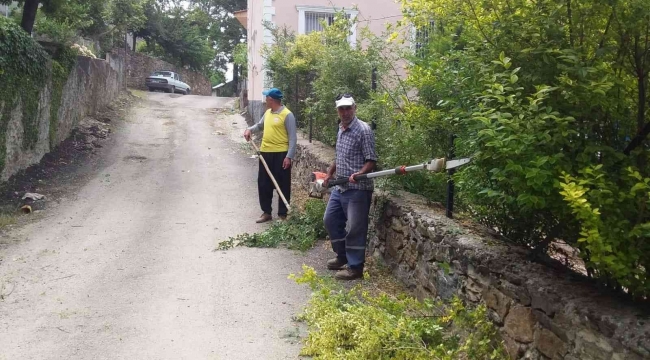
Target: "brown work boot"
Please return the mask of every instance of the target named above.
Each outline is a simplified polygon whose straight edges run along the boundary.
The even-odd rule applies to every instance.
[[[278,215],[279,220],[282,221],[286,221],[287,219],[287,215]]]
[[[338,258],[331,259],[327,261],[327,268],[330,270],[341,270],[347,264],[347,260],[346,258],[342,258],[336,257]]]
[[[363,271],[362,269],[352,268],[347,268],[336,272],[336,273],[334,277],[338,280],[350,280],[359,279],[363,278]]]
[[[257,221],[256,219],[256,223],[262,223],[267,222],[271,220],[272,220],[272,216],[270,214],[264,213],[263,213]]]

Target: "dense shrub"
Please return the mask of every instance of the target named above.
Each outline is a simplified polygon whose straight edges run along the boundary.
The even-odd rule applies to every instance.
[[[459,208],[505,236],[508,240],[534,248],[537,255],[545,253],[550,243],[560,239],[578,248],[590,275],[643,299],[650,293],[650,189],[650,148],[647,138],[650,131],[649,91],[650,55],[650,1],[634,0],[610,3],[590,0],[578,3],[554,0],[497,2],[477,0],[459,2],[451,0],[403,1],[404,19],[390,29],[393,35],[374,37],[366,33],[361,46],[352,47],[344,41],[350,24],[342,18],[322,32],[297,36],[275,29],[276,44],[266,52],[273,83],[288,89],[290,106],[298,109],[303,128],[311,115],[316,138],[332,145],[336,129],[333,99],[338,92],[353,92],[359,100],[359,117],[379,124],[376,133],[381,167],[409,164],[448,154],[450,134],[456,135],[455,156],[472,156],[473,162],[455,175]],[[436,201],[444,200],[445,175],[417,174],[387,179],[388,185],[398,185]],[[407,59],[409,77],[398,82],[392,74],[398,59]],[[422,47],[415,52],[399,47],[405,38],[410,39],[413,30]],[[376,92],[370,90],[372,68],[378,69],[379,85]]]

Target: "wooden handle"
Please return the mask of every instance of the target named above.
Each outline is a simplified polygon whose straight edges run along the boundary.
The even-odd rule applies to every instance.
[[[249,142],[254,148],[259,158],[263,164],[275,187],[282,200],[289,211],[291,210],[290,206],[276,181],[269,168],[262,155],[257,147],[251,139]]]

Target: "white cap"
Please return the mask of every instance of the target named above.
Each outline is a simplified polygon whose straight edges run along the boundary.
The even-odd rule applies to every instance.
[[[353,98],[351,97],[342,97],[340,100],[336,101],[336,106],[337,108],[343,106],[351,106],[355,104],[355,102]]]

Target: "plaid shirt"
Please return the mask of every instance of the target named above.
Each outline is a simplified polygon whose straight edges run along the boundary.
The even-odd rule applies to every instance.
[[[359,172],[368,160],[377,161],[377,156],[375,150],[375,144],[374,133],[368,124],[355,117],[352,121],[349,127],[345,130],[340,124],[337,137],[336,150],[336,178],[348,178],[354,173]],[[374,183],[372,179],[359,180],[357,184],[349,183],[337,186],[342,193],[347,189],[374,190]]]

